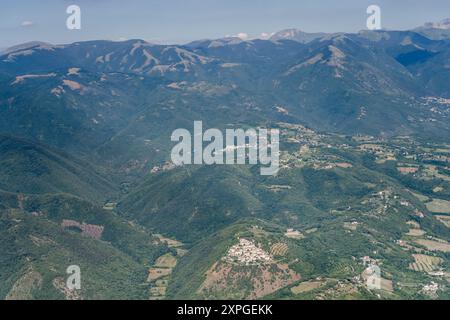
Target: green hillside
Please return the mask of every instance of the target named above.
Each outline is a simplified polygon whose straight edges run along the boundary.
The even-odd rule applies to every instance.
[[[414,31],[363,31],[356,34],[309,34],[296,30],[283,30],[268,40],[230,38],[195,41],[185,45],[155,45],[141,40],[80,42],[64,45],[33,43],[5,50],[0,55],[0,256],[0,299],[449,299],[450,263],[450,76],[449,72],[450,42],[434,30],[427,28]],[[175,165],[171,160],[171,133],[182,127],[192,132],[194,121],[202,120],[203,129],[271,128],[280,130],[280,168],[275,176],[261,176],[260,165]],[[80,265],[82,273],[82,290],[68,291],[65,284],[67,266]],[[366,267],[375,265],[381,269],[381,289],[368,288]]]
[[[79,160],[72,156],[33,142],[7,136],[0,136],[0,151],[1,155],[0,162],[0,189],[11,192],[18,193],[36,194],[55,193],[69,193],[75,195],[94,201],[102,201],[117,190],[117,187],[95,169],[96,168],[84,161]]]
[[[91,299],[117,299],[124,298],[145,299],[148,287],[144,285],[146,277],[146,267],[106,242],[90,239],[73,232],[62,231],[60,225],[40,217],[35,217],[17,210],[2,210],[0,220],[0,231],[2,257],[0,263],[1,273],[0,298],[23,299],[63,299],[71,297],[65,295],[63,290],[58,287],[60,282],[64,283],[67,278],[66,268],[71,265],[78,265],[81,269],[82,290],[76,293],[76,298]]]

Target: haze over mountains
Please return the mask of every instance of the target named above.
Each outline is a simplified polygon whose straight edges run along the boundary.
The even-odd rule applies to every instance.
[[[213,100],[220,96],[222,103],[232,110],[243,106],[233,106],[233,98],[239,95],[248,106],[244,108],[250,117],[261,116],[267,119],[291,119],[319,129],[350,133],[390,134],[439,131],[438,136],[448,135],[447,124],[430,112],[423,104],[422,98],[430,96],[447,98],[450,93],[447,85],[449,45],[448,40],[431,40],[414,32],[378,31],[355,34],[337,34],[315,39],[306,44],[287,40],[276,41],[223,39],[193,43],[186,46],[166,46],[149,44],[141,40],[133,40],[122,42],[94,41],[55,46],[41,43],[35,43],[9,50],[1,59],[0,69],[4,90],[2,97],[2,127],[5,132],[45,142],[50,139],[65,140],[69,145],[81,142],[101,144],[128,125],[146,103],[151,105],[164,104],[170,114],[170,101],[162,101],[167,94],[188,99],[198,95],[210,101],[203,106],[192,104],[189,112],[201,112],[199,108],[216,109]],[[39,113],[48,112],[52,117],[37,118],[32,109],[37,97],[28,95],[35,85],[48,87],[40,92]],[[17,103],[25,103],[28,111],[16,109],[7,110],[13,100]],[[76,134],[91,135],[87,141],[68,141]],[[106,99],[95,106],[85,104],[93,99]],[[280,114],[275,111],[278,104],[288,112]],[[258,100],[265,101],[257,107],[262,111],[251,108]],[[48,134],[48,130],[58,130],[58,134]],[[60,146],[63,141],[47,141]],[[122,91],[134,90],[133,96]],[[45,104],[52,102],[50,109],[46,110]],[[61,108],[54,108],[53,103],[60,104]],[[362,109],[366,110],[364,117],[360,117]],[[50,127],[45,121],[53,121]],[[148,111],[154,108],[144,107]]]
[[[436,23],[427,23],[423,26],[415,29],[414,31],[416,31],[430,38],[431,39],[437,40],[448,39],[450,34],[450,19],[448,18]]]
[[[445,205],[450,199],[448,156],[450,133],[450,45],[449,20],[408,31],[362,31],[356,34],[305,33],[295,29],[280,31],[267,40],[230,38],[197,41],[182,45],[155,45],[139,39],[117,42],[99,40],[60,45],[37,42],[11,47],[0,54],[0,223],[1,251],[6,253],[0,260],[0,298],[262,298],[378,298],[377,293],[363,289],[361,258],[370,256],[385,268],[383,298],[428,298],[421,288],[433,280],[444,286],[447,280],[449,235]],[[282,171],[275,177],[261,177],[254,166],[173,166],[170,162],[171,132],[178,128],[191,129],[194,120],[202,120],[206,128],[276,127],[281,129]],[[251,239],[242,246],[255,246],[268,252],[268,261],[249,265],[229,263],[238,238]],[[68,264],[77,263],[87,270],[86,288],[74,297],[60,286]],[[419,255],[430,257],[426,269],[414,270]],[[314,281],[314,293],[300,291],[302,281]],[[448,298],[448,291],[438,291],[435,297]],[[440,273],[437,278],[423,270]]]

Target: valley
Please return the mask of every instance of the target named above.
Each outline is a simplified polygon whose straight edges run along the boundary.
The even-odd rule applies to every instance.
[[[291,29],[274,35],[270,40],[229,38],[199,41],[183,45],[159,45],[140,40],[79,42],[63,45],[34,43],[6,50],[0,56],[0,280],[0,299],[149,299],[449,299],[450,268],[450,75],[448,65],[450,46],[448,38],[425,37],[431,30],[413,31],[376,31],[351,34],[308,34]],[[272,128],[280,131],[280,168],[276,175],[262,176],[259,165],[222,165],[174,164],[170,159],[171,133],[201,120],[207,128],[230,129]],[[77,264],[81,270],[81,290],[71,291],[65,287],[66,268]],[[380,286],[377,290],[366,286],[372,276],[367,267],[380,268]]]
[[[371,136],[348,136],[320,133],[300,125],[278,123],[281,133],[280,171],[276,177],[262,177],[255,166],[244,165],[233,167],[187,165],[148,173],[144,181],[127,190],[108,192],[103,201],[84,200],[66,193],[28,193],[6,188],[1,193],[4,228],[16,228],[35,220],[51,229],[36,230],[29,235],[29,245],[41,248],[60,246],[52,234],[79,239],[83,242],[94,242],[126,255],[139,270],[136,285],[148,299],[183,298],[234,299],[266,297],[281,298],[367,298],[444,297],[450,279],[448,270],[449,233],[446,215],[450,217],[449,170],[448,145],[436,143],[422,143],[406,136],[379,139]],[[38,275],[34,290],[65,277],[46,256],[30,258],[26,253],[20,269],[48,267],[57,277]],[[386,289],[375,292],[365,289],[363,260],[368,257],[381,268]],[[261,249],[261,253],[240,262],[239,240],[242,245]],[[51,172],[34,178],[37,186],[43,183],[55,185]],[[435,282],[438,288],[430,293],[422,288]],[[18,298],[20,282],[16,282],[12,295]],[[116,191],[123,182],[109,182]],[[93,282],[101,281],[100,275],[94,274]],[[87,292],[75,298],[90,298]],[[202,192],[202,180],[208,182]],[[227,198],[238,205],[233,207]]]

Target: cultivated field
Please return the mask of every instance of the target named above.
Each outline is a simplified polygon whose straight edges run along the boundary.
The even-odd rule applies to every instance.
[[[273,256],[283,256],[287,253],[288,249],[288,245],[284,243],[275,243],[275,244],[271,246],[271,250],[270,251]]]
[[[151,268],[150,267],[147,281],[151,282],[156,280],[167,276],[171,274],[172,273],[172,269],[162,268]]]
[[[406,235],[410,236],[417,237],[423,236],[426,232],[420,229],[410,229],[408,233]]]
[[[296,286],[291,288],[291,292],[295,294],[298,294],[308,292],[321,287],[324,283],[320,281],[309,281],[307,282],[303,282]]]
[[[450,213],[450,201],[443,200],[439,199],[432,199],[434,200],[426,204],[426,206],[429,211],[437,213]]]
[[[159,268],[174,268],[177,262],[177,259],[172,254],[168,253],[158,258],[154,266],[154,267]]]
[[[423,202],[425,202],[429,200],[429,197],[426,196],[421,194],[410,191],[411,193],[412,194],[418,199]]]
[[[436,218],[448,227],[450,227],[450,216],[437,215],[436,217],[435,215]]]
[[[183,243],[176,240],[165,237],[160,234],[154,234],[154,236],[158,238],[161,242],[165,243],[170,247],[176,248],[179,247],[183,246]]]
[[[443,261],[441,258],[437,257],[430,256],[422,254],[413,254],[413,256],[415,260],[415,262],[410,264],[410,269],[412,269],[416,271],[426,272],[430,272],[434,270]]]
[[[164,297],[166,293],[166,287],[152,287],[150,290],[151,295],[155,297]]]
[[[442,241],[438,241],[423,239],[419,239],[414,241],[416,242],[416,243],[425,247],[429,250],[431,251],[435,251],[450,252],[450,244],[446,242]]]
[[[381,289],[385,291],[390,292],[392,293],[394,290],[393,286],[393,282],[390,280],[382,278],[381,281]]]

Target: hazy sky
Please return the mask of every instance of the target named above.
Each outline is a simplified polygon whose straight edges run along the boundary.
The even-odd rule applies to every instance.
[[[288,0],[71,0],[0,0],[0,48],[35,40],[50,42],[55,44],[94,39],[122,40],[138,38],[153,42],[166,43],[183,43],[194,40],[208,38],[217,38],[244,33],[252,37],[258,37],[263,33],[270,33],[287,28],[298,28],[308,32],[324,31],[329,32],[355,32],[366,28],[366,8],[371,4],[378,4],[382,10],[382,27],[389,29],[409,29],[430,21],[436,21],[450,17],[450,0]],[[72,4],[80,5],[82,14],[82,30],[68,30],[65,23],[68,16],[65,9]]]

